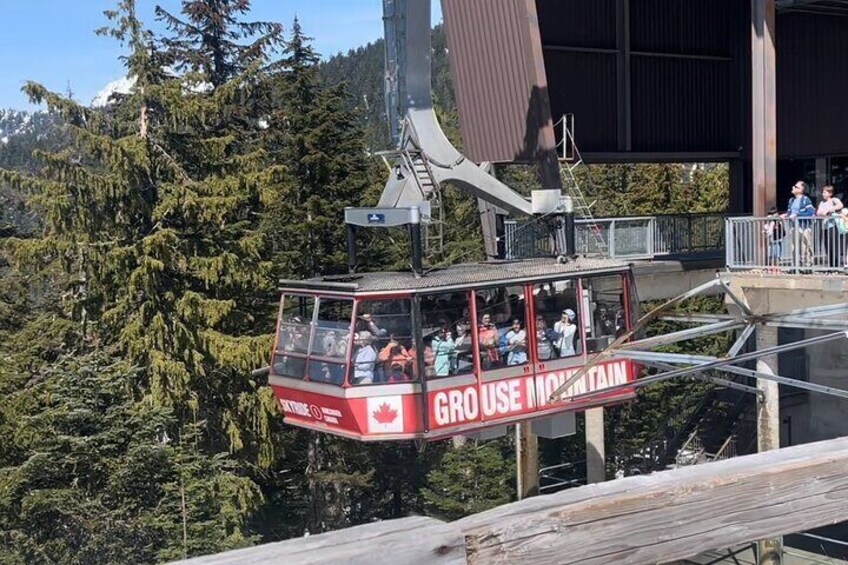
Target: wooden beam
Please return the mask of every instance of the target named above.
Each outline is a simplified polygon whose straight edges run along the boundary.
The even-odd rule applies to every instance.
[[[411,517],[359,526],[322,534],[201,557],[182,562],[186,565],[274,565],[282,563],[304,565],[323,565],[327,563],[366,564],[460,565],[466,563],[465,544],[459,530],[432,518],[420,517]]]
[[[468,562],[551,563],[603,564],[617,562],[636,564],[684,559],[711,550],[810,529],[848,519],[848,439],[839,439],[783,449],[724,461],[588,486],[505,506],[454,523],[462,528],[468,547]]]
[[[693,557],[704,552],[801,531],[848,520],[848,437],[792,447],[723,461],[591,485],[516,502],[448,524],[425,518],[411,518],[374,524],[192,560],[197,565],[345,562],[375,564],[416,563],[464,563],[605,564],[615,562],[634,564],[665,562]]]

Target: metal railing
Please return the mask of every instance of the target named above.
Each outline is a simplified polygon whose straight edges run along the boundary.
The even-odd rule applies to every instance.
[[[729,269],[742,270],[759,270],[778,273],[825,272],[843,272],[846,262],[846,236],[840,226],[841,219],[819,217],[787,219],[771,218],[736,217],[726,219],[726,241],[731,242],[726,248],[726,264]]]
[[[709,252],[720,253],[724,250],[726,213],[693,213],[575,220],[575,247],[578,254],[587,255],[607,255],[611,258],[626,259],[647,259],[663,256],[693,254]],[[531,222],[522,224],[510,219],[505,224],[507,259],[517,259],[550,256],[554,251],[550,228],[542,222]],[[560,227],[556,236],[558,241],[564,242],[564,227]],[[603,243],[606,249],[599,248],[599,241]]]
[[[667,255],[690,254],[720,251],[724,250],[725,240],[724,221],[730,216],[725,213],[690,213],[688,214],[670,214],[654,216],[655,222],[654,234],[655,255]]]
[[[540,485],[539,492],[554,492],[561,490],[578,486],[582,486],[587,484],[587,472],[585,459],[544,467],[539,470]]]
[[[677,467],[695,465],[701,462],[706,452],[703,442],[700,437],[698,428],[690,434],[690,436],[681,448],[675,459],[675,463]]]

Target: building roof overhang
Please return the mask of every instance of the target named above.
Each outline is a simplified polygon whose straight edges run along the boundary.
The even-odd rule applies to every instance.
[[[848,16],[848,0],[776,0],[776,7],[779,13],[788,13],[797,12],[831,15]]]

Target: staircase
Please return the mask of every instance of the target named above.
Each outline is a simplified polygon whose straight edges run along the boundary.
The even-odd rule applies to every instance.
[[[756,425],[752,409],[755,405],[745,392],[717,386],[708,391],[697,405],[676,417],[652,440],[636,451],[624,454],[616,464],[625,475],[645,474],[660,470],[721,459],[752,452],[756,438]]]
[[[564,183],[566,194],[572,198],[576,218],[585,221],[581,223],[585,231],[583,245],[578,245],[578,252],[591,253],[598,253],[605,257],[610,256],[607,241],[603,234],[601,227],[594,219],[591,212],[591,206],[587,201],[574,172],[585,164],[574,139],[574,114],[566,114],[554,125],[562,127],[562,137],[557,146],[560,165],[560,170]]]
[[[754,404],[747,393],[730,389],[720,389],[723,391],[715,404],[705,411],[698,423],[678,452],[672,466],[679,467],[726,459],[750,452],[756,439],[756,424],[753,410]]]

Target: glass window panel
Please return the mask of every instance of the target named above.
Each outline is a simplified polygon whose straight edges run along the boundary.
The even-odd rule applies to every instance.
[[[589,318],[584,325],[587,332],[587,348],[589,352],[596,352],[605,349],[609,344],[626,331],[626,317],[622,279],[620,275],[588,279],[583,279],[584,297]]]
[[[343,385],[346,362],[335,363],[323,360],[310,359],[309,364],[309,375],[310,381],[339,385]]]
[[[316,298],[296,295],[284,295],[280,323],[277,348],[279,351],[306,354],[309,341],[310,329]]]
[[[422,317],[422,335],[425,348],[425,375],[429,378],[439,378],[472,373],[474,369],[472,337],[470,323],[470,292],[462,291],[422,297],[421,303]]]
[[[511,286],[477,291],[477,304],[478,336],[482,370],[489,370],[507,366],[522,365],[528,362],[525,317],[525,307],[524,286]]]
[[[533,291],[534,306],[536,321],[535,326],[538,358],[542,361],[573,356],[582,354],[582,340],[580,332],[579,309],[577,301],[577,283],[571,280],[542,283],[535,285]]]
[[[315,335],[312,342],[310,354],[328,358],[333,358],[342,361],[346,360],[350,339],[350,333],[353,305],[353,301],[348,299],[338,299],[320,298],[318,306],[318,314],[316,322]]]
[[[277,375],[300,379],[304,378],[304,374],[306,365],[306,357],[298,357],[293,354],[279,353],[274,354],[273,373]]]
[[[356,329],[350,382],[355,385],[394,383],[412,381],[415,374],[413,361],[415,357],[410,299],[368,300],[358,301]]]

